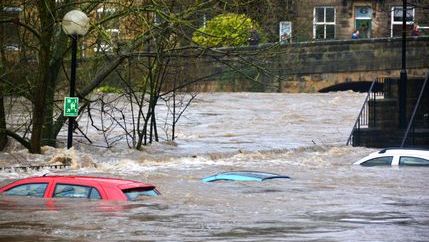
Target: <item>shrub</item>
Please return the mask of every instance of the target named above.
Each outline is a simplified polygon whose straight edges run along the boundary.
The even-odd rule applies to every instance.
[[[207,20],[206,26],[203,26],[193,33],[192,39],[196,44],[207,47],[239,46],[247,45],[251,30],[257,30],[258,34],[260,38],[260,42],[264,40],[264,36],[261,31],[259,26],[251,19],[247,17],[243,14],[238,14],[228,13],[219,15],[208,21]]]

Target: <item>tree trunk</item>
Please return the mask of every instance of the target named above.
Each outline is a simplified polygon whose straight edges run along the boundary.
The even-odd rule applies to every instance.
[[[55,9],[55,1],[37,1],[37,9],[39,12],[41,27],[39,57],[39,73],[34,87],[33,96],[33,122],[31,140],[31,153],[41,153],[43,127],[45,119],[45,115],[47,99],[47,92],[49,81],[51,77],[49,68],[49,64],[51,59],[51,53],[50,49],[52,41],[55,23],[55,19],[52,16],[52,10]]]
[[[54,136],[53,129],[53,122],[54,103],[55,81],[51,80],[49,80],[49,84],[47,86],[46,101],[45,108],[44,123],[42,133],[42,145],[46,145],[54,147],[56,147],[56,137]]]
[[[4,108],[3,93],[3,88],[1,82],[0,84],[0,151],[4,149],[7,143],[6,126],[5,112]]]
[[[4,90],[3,81],[4,76],[5,72],[5,68],[6,69],[4,65],[6,64],[4,52],[2,47],[0,55],[0,151],[4,149],[6,145],[7,141],[6,128],[6,121],[4,105],[4,101],[3,97],[4,93],[3,88]],[[0,23],[0,30],[3,34],[4,32],[4,25]],[[3,46],[3,37],[0,37],[0,46]],[[3,4],[0,4],[0,8],[3,9]]]
[[[47,145],[55,147],[56,145],[56,135],[54,121],[54,100],[56,88],[56,83],[61,66],[61,62],[62,56],[65,51],[65,48],[67,41],[65,38],[61,38],[56,43],[59,48],[53,48],[53,55],[54,57],[52,63],[49,68],[50,73],[47,86],[46,101],[45,119],[42,136],[42,145]]]
[[[39,54],[40,68],[40,73],[36,83],[34,92],[33,93],[33,106],[34,104],[33,113],[33,122],[31,140],[31,148],[32,146],[31,153],[41,153],[41,144],[42,134],[45,117],[46,92],[48,82],[45,81],[48,63],[47,62],[49,55],[48,51],[42,49]]]

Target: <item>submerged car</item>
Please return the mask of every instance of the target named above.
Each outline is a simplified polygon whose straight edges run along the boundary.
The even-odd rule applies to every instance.
[[[31,177],[18,180],[0,188],[0,194],[3,194],[13,196],[27,196],[49,198],[78,198],[85,199],[108,200],[120,200],[124,201],[131,200],[136,200],[142,196],[156,196],[160,194],[154,185],[132,180],[128,180],[116,178],[112,178],[88,176],[40,176],[38,177]]]
[[[288,179],[291,177],[273,173],[254,171],[232,171],[228,172],[224,172],[209,176],[202,179],[203,182],[225,181],[263,181],[273,179],[278,179],[283,178]]]
[[[354,163],[355,165],[370,166],[415,166],[429,166],[429,150],[410,149],[396,148],[390,148],[388,149],[384,149],[380,151],[372,153],[365,157]]]

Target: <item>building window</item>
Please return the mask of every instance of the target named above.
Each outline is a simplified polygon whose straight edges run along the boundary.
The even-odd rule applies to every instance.
[[[335,29],[336,15],[335,8],[333,7],[315,7],[314,10],[313,31],[313,35],[314,39],[334,39],[335,37]]]
[[[403,11],[403,7],[401,6],[395,6],[397,7],[392,7],[391,16],[391,37],[397,36],[401,36],[402,35],[402,31]],[[415,11],[414,7],[407,7],[406,15],[406,19],[407,31],[411,33],[412,26],[414,23]]]
[[[6,21],[0,24],[0,37],[2,42],[4,46],[2,46],[5,50],[12,51],[19,51],[21,47],[20,35],[19,32],[18,27],[14,22],[18,20],[21,13],[22,9],[18,7],[4,7],[0,12],[0,16]]]
[[[97,41],[97,45],[94,49],[95,52],[112,52],[119,39],[120,30],[119,27],[119,23],[118,18],[112,17],[115,13],[117,9],[111,8],[102,7],[97,9],[97,18],[99,22],[101,22],[102,29],[103,33],[99,37]]]

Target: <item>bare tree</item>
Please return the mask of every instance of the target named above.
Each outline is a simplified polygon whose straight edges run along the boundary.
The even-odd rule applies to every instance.
[[[78,95],[83,102],[80,113],[86,113],[91,121],[90,126],[103,133],[108,148],[120,139],[127,139],[130,147],[141,149],[143,145],[160,140],[160,128],[164,131],[165,139],[174,139],[177,122],[196,95],[196,92],[187,92],[189,86],[209,80],[218,73],[203,73],[198,76],[190,76],[186,69],[190,65],[196,65],[202,60],[220,64],[223,73],[226,69],[239,73],[246,78],[257,82],[261,73],[269,74],[266,69],[258,66],[263,60],[251,61],[256,50],[242,51],[203,48],[192,44],[191,36],[201,25],[200,16],[206,13],[218,14],[243,3],[215,1],[192,1],[188,0],[176,1],[158,0],[136,1],[112,1],[107,3],[100,0],[86,1],[78,4],[73,1],[48,1],[36,1],[36,5],[32,5],[27,1],[10,1],[20,6],[23,14],[18,18],[0,17],[0,23],[9,23],[19,28],[20,46],[19,57],[15,64],[26,65],[20,71],[20,92],[12,91],[10,96],[21,96],[30,101],[31,111],[27,116],[31,119],[13,129],[6,119],[7,113],[2,112],[7,104],[0,102],[0,149],[6,135],[15,139],[35,153],[40,153],[42,144],[56,145],[58,135],[66,120],[62,113],[61,96],[67,91],[68,75],[67,69],[69,38],[61,31],[60,22],[65,13],[74,8],[79,7],[93,17],[97,16],[83,44],[86,48],[81,52],[89,54],[81,62],[86,64],[79,66]],[[98,96],[93,92],[105,82],[111,79],[124,90],[122,96],[111,98],[105,95]],[[120,29],[125,33],[121,39],[114,35],[118,31],[112,31],[111,22],[120,20],[126,24]],[[6,66],[2,58],[1,76],[5,73],[18,73],[11,64]],[[90,142],[91,138],[79,123],[75,128]],[[251,75],[242,69],[244,65],[256,69],[256,75]],[[159,118],[158,107],[163,103],[164,110],[163,118]],[[127,100],[127,107],[118,108],[118,101]],[[113,128],[123,130],[123,135],[110,133]],[[98,14],[108,8],[115,9],[104,15]],[[6,81],[1,83],[12,87]],[[5,90],[0,84],[0,91]],[[98,116],[99,122],[94,121]]]

